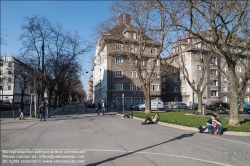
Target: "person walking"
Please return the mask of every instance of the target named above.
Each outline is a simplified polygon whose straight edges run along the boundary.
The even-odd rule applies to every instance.
[[[106,108],[106,102],[105,104],[104,100],[102,100],[102,106],[103,116],[105,114]]]
[[[249,104],[245,102],[243,105],[244,110],[243,113],[246,112],[244,113],[248,114]]]
[[[44,101],[42,101],[40,106],[39,109],[40,117],[40,121],[42,121],[42,117],[44,117],[44,121],[46,121],[45,112],[46,107]]]
[[[20,116],[19,120],[23,119],[24,121],[24,116],[23,109],[20,109],[19,112],[20,112]]]
[[[50,118],[49,107],[49,103],[47,101],[46,106],[46,112],[47,118]]]
[[[99,115],[101,109],[101,105],[99,101],[96,105],[96,111],[99,117]]]

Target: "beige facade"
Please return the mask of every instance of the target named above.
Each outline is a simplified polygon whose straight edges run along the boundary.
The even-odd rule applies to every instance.
[[[183,102],[187,104],[187,105],[191,105],[193,101],[193,93],[192,89],[184,77],[183,71],[187,70],[186,75],[192,84],[193,80],[196,88],[198,83],[202,82],[200,88],[205,91],[202,96],[202,103],[210,103],[214,101],[221,101],[229,103],[230,101],[230,84],[227,77],[227,73],[228,67],[225,60],[212,52],[201,43],[197,38],[186,35],[183,40],[178,41],[173,48],[173,52],[169,59],[173,58],[175,59],[168,70],[172,71],[168,73],[161,79],[166,79],[162,82],[165,88],[163,86],[163,92],[167,101]],[[244,63],[249,63],[247,59],[243,56],[241,61],[236,65],[236,72],[240,83],[241,78],[244,73]],[[245,96],[245,101],[250,103],[250,83],[248,80]],[[198,102],[197,94],[194,94],[194,102]]]
[[[145,98],[142,86],[143,82],[139,79],[140,74],[145,79],[147,71],[150,71],[153,62],[156,65],[153,73],[154,80],[151,84],[151,99],[161,99],[161,80],[159,76],[160,68],[160,60],[155,58],[157,55],[157,51],[159,48],[159,43],[147,37],[146,47],[141,57],[140,51],[142,47],[140,43],[141,36],[138,28],[130,24],[130,16],[126,14],[126,22],[124,23],[120,21],[119,25],[107,32],[103,34],[98,43],[94,60],[93,75],[93,94],[95,103],[102,100],[106,101],[108,106],[116,106],[118,107],[123,105],[123,95],[124,97],[124,107],[127,108],[134,104],[141,103],[145,100]]]

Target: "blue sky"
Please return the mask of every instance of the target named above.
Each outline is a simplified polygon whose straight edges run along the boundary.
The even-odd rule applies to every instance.
[[[24,24],[23,18],[27,16],[30,17],[34,15],[38,15],[40,17],[44,16],[48,19],[54,24],[60,23],[66,31],[67,30],[78,31],[79,35],[83,38],[91,41],[92,39],[91,35],[95,26],[98,22],[102,21],[108,18],[109,14],[109,8],[112,2],[113,1],[89,1],[83,0],[85,1],[1,1],[1,35],[7,44],[5,47],[5,45],[1,46],[1,57],[5,52],[7,56],[13,56],[18,55],[21,44],[18,40],[22,32],[21,29],[21,25]],[[84,60],[81,60],[84,71],[89,71],[89,73],[82,76],[81,79],[83,83],[86,91],[88,88],[88,80],[91,74],[92,60],[93,59],[89,58]],[[95,47],[87,54],[92,58],[95,52]]]

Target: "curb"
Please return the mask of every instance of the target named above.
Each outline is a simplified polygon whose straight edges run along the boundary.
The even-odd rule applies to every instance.
[[[198,133],[198,128],[191,127],[178,125],[164,122],[158,122],[158,126],[159,125],[175,128],[185,130],[196,132]],[[236,132],[230,131],[226,131],[222,134],[225,135],[240,136],[249,136],[250,138],[250,132]],[[140,120],[140,121],[144,121],[145,119],[140,118],[136,117],[133,117],[133,119]],[[120,114],[116,113],[118,114],[117,115],[122,116],[124,115]]]

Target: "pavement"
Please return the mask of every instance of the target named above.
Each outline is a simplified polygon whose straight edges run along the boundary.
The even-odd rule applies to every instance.
[[[97,116],[93,108],[87,110],[83,105],[79,105],[78,113],[75,105],[70,108],[66,107],[63,112],[61,107],[51,111],[51,118],[48,118],[46,122],[26,117],[26,120],[13,119],[11,116],[1,121],[1,143],[2,161],[1,165],[6,166],[11,166],[15,165],[22,166],[32,165],[37,166],[66,165],[83,166],[81,165],[92,166],[125,166],[129,165],[136,166],[200,166],[210,166],[214,165],[229,166],[248,166],[250,158],[250,137],[226,135],[221,136],[206,134],[199,134],[197,130],[193,131],[189,129],[177,128],[159,123],[159,125],[141,125],[141,119],[137,118],[131,119],[124,119],[117,115],[116,110],[112,110],[105,115]],[[71,162],[76,161],[68,157],[78,157],[80,163],[71,164],[54,163],[66,161]],[[32,160],[42,162],[37,164],[17,163],[13,163],[19,161],[28,162]],[[23,156],[27,153],[32,154],[32,156]],[[73,153],[82,153],[77,155]],[[21,159],[19,157],[28,157]],[[68,153],[69,156],[63,155]],[[10,159],[12,156],[15,160]],[[56,158],[61,156],[62,158]]]
[[[1,122],[1,129],[7,129],[16,128],[14,129],[21,128],[25,128],[29,126],[33,125],[38,122],[39,122],[39,118],[32,118],[28,116],[30,115],[25,115],[25,120],[18,120],[19,118],[19,111],[15,110],[16,119],[13,118],[12,113],[11,111],[2,111],[0,120]],[[53,115],[57,114],[59,115],[63,113],[72,112],[72,113],[77,112],[77,105],[69,105],[62,107],[58,107],[55,109],[51,108],[50,114],[53,118]],[[159,122],[158,125],[160,125],[189,131],[198,132],[198,129],[194,127],[183,126],[169,123],[163,122]],[[224,135],[241,136],[250,136],[250,132],[240,132],[226,131],[222,134]],[[120,112],[120,110],[115,108],[111,108],[110,111],[114,112],[112,113]],[[134,117],[135,120],[144,121],[145,119]],[[88,111],[89,109],[89,112],[93,112],[94,108],[87,108]],[[247,117],[250,115],[240,115],[243,117]],[[123,116],[122,114],[118,113],[116,115]],[[10,123],[13,125],[5,125],[3,124],[8,124]],[[187,115],[194,116],[196,115],[189,114]],[[86,106],[83,111],[85,111],[86,113]],[[24,121],[27,123],[22,123]]]

